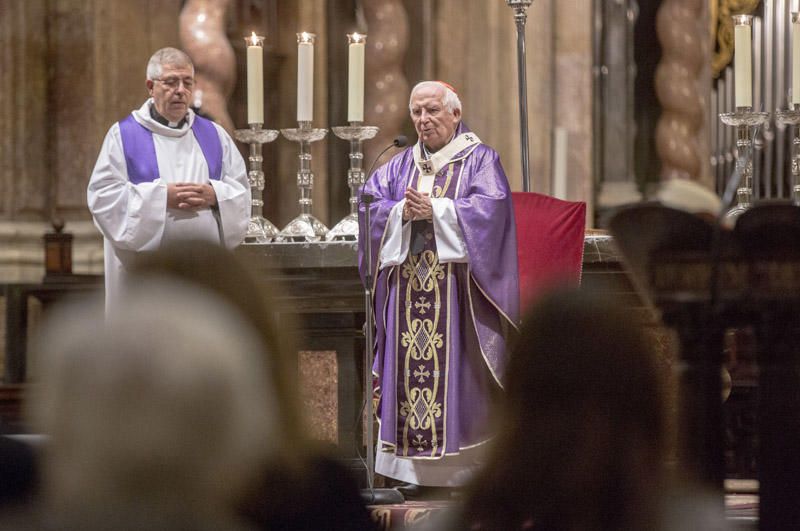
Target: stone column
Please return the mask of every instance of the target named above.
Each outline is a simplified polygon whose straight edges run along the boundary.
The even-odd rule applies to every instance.
[[[236,79],[236,60],[233,49],[225,32],[226,14],[232,0],[188,0],[181,11],[179,20],[180,28],[179,32],[182,47],[191,57],[195,67],[196,89],[194,94],[195,102],[200,102],[202,111],[207,113],[231,135],[235,128],[227,108],[227,104],[233,90]]]
[[[364,160],[367,165],[371,165],[377,155],[402,131],[405,121],[409,119],[408,102],[410,88],[403,72],[403,63],[408,44],[409,25],[406,12],[401,0],[363,0],[363,10],[367,25],[367,38],[365,64],[365,124],[377,126],[381,129],[375,138],[364,144]],[[388,153],[378,165],[387,160],[392,153]],[[416,138],[410,138],[409,142],[414,142]]]
[[[592,131],[593,127],[592,106],[592,27],[590,14],[592,10],[592,0],[573,0],[569,2],[554,1],[555,36],[553,42],[553,69],[555,76],[551,94],[554,102],[551,128],[546,129],[546,133],[551,139],[550,153],[554,154],[556,149],[552,140],[556,127],[566,130],[567,140],[566,172],[567,178],[566,199],[572,201],[583,201],[587,203],[586,221],[588,227],[592,227],[594,218],[594,182],[592,164],[593,154]],[[547,183],[551,183],[550,176],[554,173],[551,168]],[[549,186],[546,193],[554,193],[553,189]]]
[[[662,57],[655,74],[656,93],[662,106],[662,114],[656,129],[656,148],[662,163],[661,180],[681,178],[704,182],[708,180],[710,172],[705,120],[708,101],[709,71],[711,60],[708,33],[708,8],[706,0],[664,0],[657,14],[657,34],[662,47]]]
[[[638,13],[638,3],[634,0],[624,0],[613,2],[596,2],[595,6],[602,11],[595,14],[596,20],[602,20],[602,48],[600,52],[599,79],[598,89],[602,92],[602,142],[596,143],[602,154],[602,181],[597,199],[599,208],[609,208],[642,200],[635,177],[633,152],[635,126],[634,113],[634,82],[636,71],[633,55],[633,32]]]
[[[0,49],[4,50],[0,57],[0,120],[0,221],[20,220],[37,221],[45,218],[49,201],[48,186],[50,179],[48,170],[49,152],[48,145],[52,132],[47,125],[48,87],[48,73],[46,63],[48,55],[47,18],[47,1],[35,0],[28,2],[3,2],[0,24]]]

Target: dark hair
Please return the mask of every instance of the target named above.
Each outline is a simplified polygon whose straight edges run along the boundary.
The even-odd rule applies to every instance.
[[[511,354],[500,429],[491,456],[466,505],[465,516],[474,529],[519,529],[532,521],[535,529],[622,529],[639,517],[630,513],[643,511],[651,493],[639,492],[643,477],[657,485],[665,441],[664,400],[661,375],[651,347],[629,310],[624,310],[599,296],[576,290],[552,293],[533,307],[523,320],[520,338]]]

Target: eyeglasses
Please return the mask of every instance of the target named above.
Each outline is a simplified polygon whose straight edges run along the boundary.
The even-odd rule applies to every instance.
[[[170,77],[165,79],[156,78],[153,80],[161,82],[164,86],[173,91],[178,89],[182,83],[183,87],[190,91],[194,89],[195,80],[191,78],[184,78]]]

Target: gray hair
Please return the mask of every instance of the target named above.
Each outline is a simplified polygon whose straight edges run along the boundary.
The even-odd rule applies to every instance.
[[[104,320],[102,301],[55,310],[44,325],[35,350],[38,355],[38,384],[27,406],[35,428],[49,436],[44,471],[46,493],[56,506],[77,508],[90,513],[131,500],[167,509],[190,505],[193,510],[221,510],[250,483],[262,464],[273,456],[279,434],[275,390],[266,378],[259,352],[264,349],[255,330],[228,304],[210,292],[178,283],[148,278],[126,294],[126,305],[115,308]]]
[[[152,80],[159,79],[162,73],[162,69],[163,65],[190,66],[194,75],[194,66],[190,57],[184,51],[171,47],[166,47],[158,50],[152,55],[148,62],[146,70],[146,75],[148,80]]]
[[[409,99],[409,111],[411,111],[411,101],[415,93],[419,90],[426,88],[434,88],[438,90],[444,90],[444,95],[442,99],[444,105],[451,114],[457,109],[460,111],[462,110],[462,104],[457,94],[448,86],[438,81],[422,81],[415,85],[411,91]]]

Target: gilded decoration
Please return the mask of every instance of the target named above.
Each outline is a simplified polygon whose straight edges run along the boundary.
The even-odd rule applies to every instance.
[[[760,0],[709,0],[709,17],[711,37],[714,48],[714,54],[712,58],[712,73],[715,78],[720,74],[731,61],[733,56],[734,40],[733,23],[732,16],[739,14],[752,14],[759,5]]]
[[[442,417],[443,405],[438,400],[440,382],[439,375],[441,370],[440,351],[444,345],[444,335],[437,331],[440,319],[441,293],[439,282],[446,277],[445,268],[439,263],[435,251],[426,250],[416,256],[412,255],[403,267],[401,275],[408,280],[406,298],[409,303],[406,308],[407,331],[401,334],[401,345],[406,349],[404,363],[404,381],[406,397],[400,404],[400,415],[406,419],[403,429],[403,454],[407,455],[409,443],[419,452],[430,449],[435,452],[439,444],[439,436],[437,432],[435,419]],[[409,442],[408,430],[429,432],[430,441],[418,433]],[[415,316],[412,307],[419,311]],[[429,371],[425,362],[431,363]]]
[[[422,231],[426,240],[425,249],[418,254],[409,254],[400,269],[400,292],[404,294],[403,323],[400,327],[398,351],[402,353],[398,360],[397,371],[402,377],[402,389],[398,390],[399,421],[398,428],[398,455],[436,458],[444,453],[446,435],[444,419],[450,346],[449,328],[449,303],[451,291],[452,264],[440,264],[435,248],[432,224],[428,223]],[[442,197],[453,192],[460,165],[452,161],[439,171],[431,192],[432,197]],[[420,175],[418,171],[412,179],[413,186],[419,186]]]

